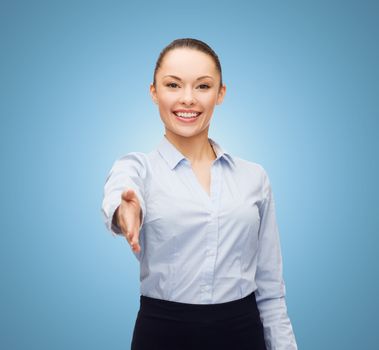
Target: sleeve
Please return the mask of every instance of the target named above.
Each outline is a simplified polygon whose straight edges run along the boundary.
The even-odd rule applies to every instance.
[[[257,304],[262,322],[267,350],[297,350],[296,340],[288,314],[285,299],[286,289],[282,274],[282,259],[279,234],[275,210],[275,203],[270,182],[266,171],[263,169],[262,199],[259,211],[261,219],[259,231],[259,239],[258,258],[256,276],[257,291],[255,292]]]
[[[121,194],[126,189],[132,189],[135,191],[140,203],[142,215],[140,230],[144,223],[146,208],[144,197],[144,180],[146,177],[146,169],[143,154],[138,152],[131,152],[115,161],[105,181],[102,205],[102,212],[106,228],[111,232],[114,237],[118,234],[122,234],[120,228],[113,223],[113,216],[117,208],[121,202]]]

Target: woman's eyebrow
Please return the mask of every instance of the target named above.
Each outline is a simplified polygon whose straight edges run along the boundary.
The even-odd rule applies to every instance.
[[[174,75],[167,75],[162,78],[169,77],[170,77],[180,81],[183,81],[180,78]],[[195,80],[197,81],[198,80],[200,80],[204,78],[209,78],[213,79],[213,77],[206,75],[204,76],[199,77]]]

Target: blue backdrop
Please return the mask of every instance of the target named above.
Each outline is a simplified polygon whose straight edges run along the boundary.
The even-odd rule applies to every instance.
[[[128,349],[139,304],[139,276],[138,263],[124,238],[115,238],[106,230],[100,210],[105,179],[114,161],[123,154],[132,151],[150,152],[156,146],[164,132],[156,105],[151,101],[148,89],[156,60],[161,49],[174,39],[182,37],[200,38],[212,46],[221,59],[227,93],[223,104],[216,107],[209,135],[234,155],[262,164],[268,172],[276,199],[284,265],[288,310],[300,349],[314,350],[327,349],[375,349],[378,342],[378,217],[378,101],[379,95],[378,2],[365,0],[279,1],[101,1],[20,1],[2,0],[0,4],[1,53],[0,58],[1,170],[0,305],[0,349],[20,349]]]

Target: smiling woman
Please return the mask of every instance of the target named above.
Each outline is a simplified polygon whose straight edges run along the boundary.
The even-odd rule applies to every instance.
[[[160,116],[165,128],[165,133],[156,149],[147,154],[140,152],[130,152],[116,161],[108,175],[104,189],[103,210],[106,225],[112,234],[124,234],[140,264],[140,307],[135,324],[131,346],[131,350],[178,350],[203,349],[296,350],[297,346],[285,302],[285,287],[282,274],[282,261],[279,236],[276,220],[274,199],[268,175],[261,165],[232,156],[214,140],[207,137],[215,106],[223,103],[226,87],[222,82],[221,66],[218,57],[206,43],[196,39],[185,38],[175,40],[164,49],[158,59],[150,89],[152,100],[157,104]]]
[[[150,90],[153,101],[158,104],[161,118],[165,126],[166,136],[177,145],[181,144],[182,137],[204,140],[204,136],[208,134],[209,127],[215,105],[222,103],[225,94],[226,88],[221,81],[221,70],[215,62],[214,56],[199,50],[184,46],[186,47],[175,47],[168,51],[166,50],[165,56],[161,56],[154,75],[154,82],[150,85]]]

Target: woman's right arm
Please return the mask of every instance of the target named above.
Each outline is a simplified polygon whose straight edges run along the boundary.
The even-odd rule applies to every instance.
[[[102,205],[102,211],[105,224],[107,228],[114,236],[127,233],[128,229],[132,230],[133,232],[140,231],[143,224],[146,211],[144,196],[145,191],[144,186],[144,181],[146,177],[145,154],[138,152],[131,152],[115,161],[105,181],[104,189],[104,193]],[[127,194],[128,189],[133,190],[134,195],[131,193]]]

